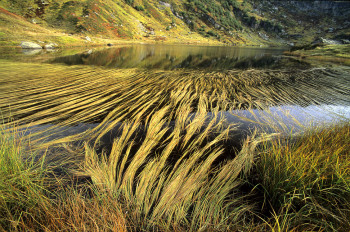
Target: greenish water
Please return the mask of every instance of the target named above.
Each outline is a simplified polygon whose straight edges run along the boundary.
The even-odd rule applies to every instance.
[[[11,59],[17,61],[41,62],[58,63],[69,65],[88,65],[101,66],[111,68],[133,68],[156,69],[209,69],[220,70],[240,68],[240,69],[251,68],[277,68],[286,65],[292,66],[307,67],[309,64],[289,59],[282,59],[281,57],[285,49],[281,48],[259,48],[237,47],[211,46],[168,45],[128,45],[126,46],[119,46],[108,48],[102,48],[58,50],[14,50],[9,51],[3,50],[0,55],[0,58]]]

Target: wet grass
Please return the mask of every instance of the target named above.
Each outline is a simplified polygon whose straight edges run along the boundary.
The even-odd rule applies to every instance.
[[[301,136],[291,133],[288,139],[277,126],[275,134],[267,134],[259,130],[237,141],[238,125],[230,124],[220,112],[236,109],[261,109],[282,104],[307,105],[313,103],[331,103],[335,101],[347,101],[349,89],[349,74],[347,70],[335,69],[283,70],[256,70],[212,72],[182,70],[172,71],[149,71],[133,69],[116,70],[75,66],[71,67],[56,65],[1,62],[0,71],[1,93],[0,104],[3,115],[7,118],[12,118],[11,122],[5,122],[1,135],[1,202],[1,229],[11,231],[193,231],[294,231],[314,230],[321,231],[347,231],[350,207],[349,196],[349,124],[307,132]],[[55,128],[77,125],[82,122],[99,122],[97,126],[89,130],[47,141],[43,140]],[[48,130],[22,137],[16,136],[30,126],[47,124]],[[103,145],[103,139],[107,136],[111,142],[110,147]]]

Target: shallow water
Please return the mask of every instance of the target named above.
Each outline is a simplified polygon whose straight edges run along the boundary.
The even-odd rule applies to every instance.
[[[221,95],[226,94],[230,110],[221,110],[220,114],[225,117],[227,124],[236,125],[239,130],[246,131],[259,127],[272,132],[277,129],[286,130],[299,130],[305,127],[325,125],[350,120],[350,70],[346,67],[336,67],[313,64],[283,56],[284,49],[165,45],[129,45],[109,48],[94,48],[81,51],[64,50],[50,51],[3,51],[0,56],[0,89],[3,93],[0,97],[0,108],[4,117],[13,117],[16,123],[23,125],[21,129],[27,134],[45,130],[46,141],[82,133],[99,127],[100,123],[109,124],[108,117],[115,117],[110,113],[117,109],[130,112],[123,119],[133,117],[149,100],[160,98],[152,105],[156,108],[172,100],[174,92],[198,91],[210,97],[207,93],[214,92],[212,96],[216,105],[227,100]],[[235,75],[238,81],[229,82],[230,75]],[[194,105],[191,114],[195,113],[197,105]],[[148,100],[142,100],[143,95],[148,95]],[[244,80],[238,84],[241,73]],[[182,105],[178,102],[171,107]],[[176,81],[177,75],[183,79]],[[208,112],[209,120],[212,113]],[[122,104],[118,99],[124,99]],[[223,74],[226,79],[221,80]],[[188,87],[181,87],[182,83]],[[136,104],[141,104],[139,108]]]

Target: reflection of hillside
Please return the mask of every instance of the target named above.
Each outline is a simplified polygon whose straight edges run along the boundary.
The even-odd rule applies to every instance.
[[[87,52],[69,56],[54,58],[52,63],[64,63],[70,65],[87,65],[104,66],[114,68],[145,68],[150,69],[155,68],[160,69],[191,68],[227,69],[238,68],[268,68],[280,66],[281,59],[277,56],[273,56],[281,53],[281,50],[276,50],[245,48],[219,47],[192,47],[170,46],[131,46],[129,47],[113,48],[87,53]]]

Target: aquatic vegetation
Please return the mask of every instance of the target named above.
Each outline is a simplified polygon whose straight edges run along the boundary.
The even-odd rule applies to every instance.
[[[288,230],[345,230],[350,227],[345,219],[349,216],[349,128],[347,124],[302,135],[268,134],[260,129],[243,138],[237,138],[239,125],[230,123],[222,112],[234,114],[232,110],[243,109],[252,110],[285,104],[297,104],[302,106],[317,103],[349,102],[349,70],[337,68],[319,68],[299,70],[232,70],[226,71],[176,70],[109,69],[99,67],[69,66],[50,64],[16,63],[0,60],[0,108],[4,117],[12,119],[5,123],[1,143],[5,152],[1,153],[0,162],[5,162],[0,181],[7,181],[6,175],[22,167],[15,172],[27,179],[23,200],[16,190],[0,193],[1,199],[11,203],[5,210],[4,220],[0,226],[6,227],[8,221],[12,221],[22,230],[33,228],[55,231],[62,230],[177,231]],[[21,139],[26,142],[29,137],[32,144],[22,153],[8,152],[7,133],[25,134]],[[93,128],[52,139],[54,130],[72,128],[80,123],[90,124],[97,123]],[[23,154],[27,154],[29,147],[36,149],[37,155],[23,161]],[[254,117],[245,119],[257,124],[269,124]],[[34,193],[38,196],[32,204],[29,200]],[[11,160],[15,160],[17,165],[7,165]],[[14,202],[18,195],[21,205]],[[22,146],[16,141],[15,149]],[[34,130],[42,125],[44,129]],[[30,165],[25,166],[28,159]]]
[[[169,122],[179,116],[181,106],[187,105],[192,113],[199,109],[209,112],[216,108],[222,111],[228,111],[233,109],[262,108],[269,106],[284,104],[297,104],[303,106],[313,103],[317,104],[347,101],[349,90],[349,71],[337,69],[285,70],[255,70],[216,72],[185,70],[168,71],[164,70],[112,69],[95,68],[76,66],[69,67],[58,65],[18,63],[3,61],[0,67],[1,79],[1,91],[0,106],[3,116],[7,118],[12,117],[22,128],[44,124],[54,124],[58,126],[70,126],[83,122],[90,123],[97,122],[101,123],[89,135],[103,135],[125,120],[134,117],[142,112],[141,118],[145,119],[165,105],[169,105],[170,109],[167,113]]]

